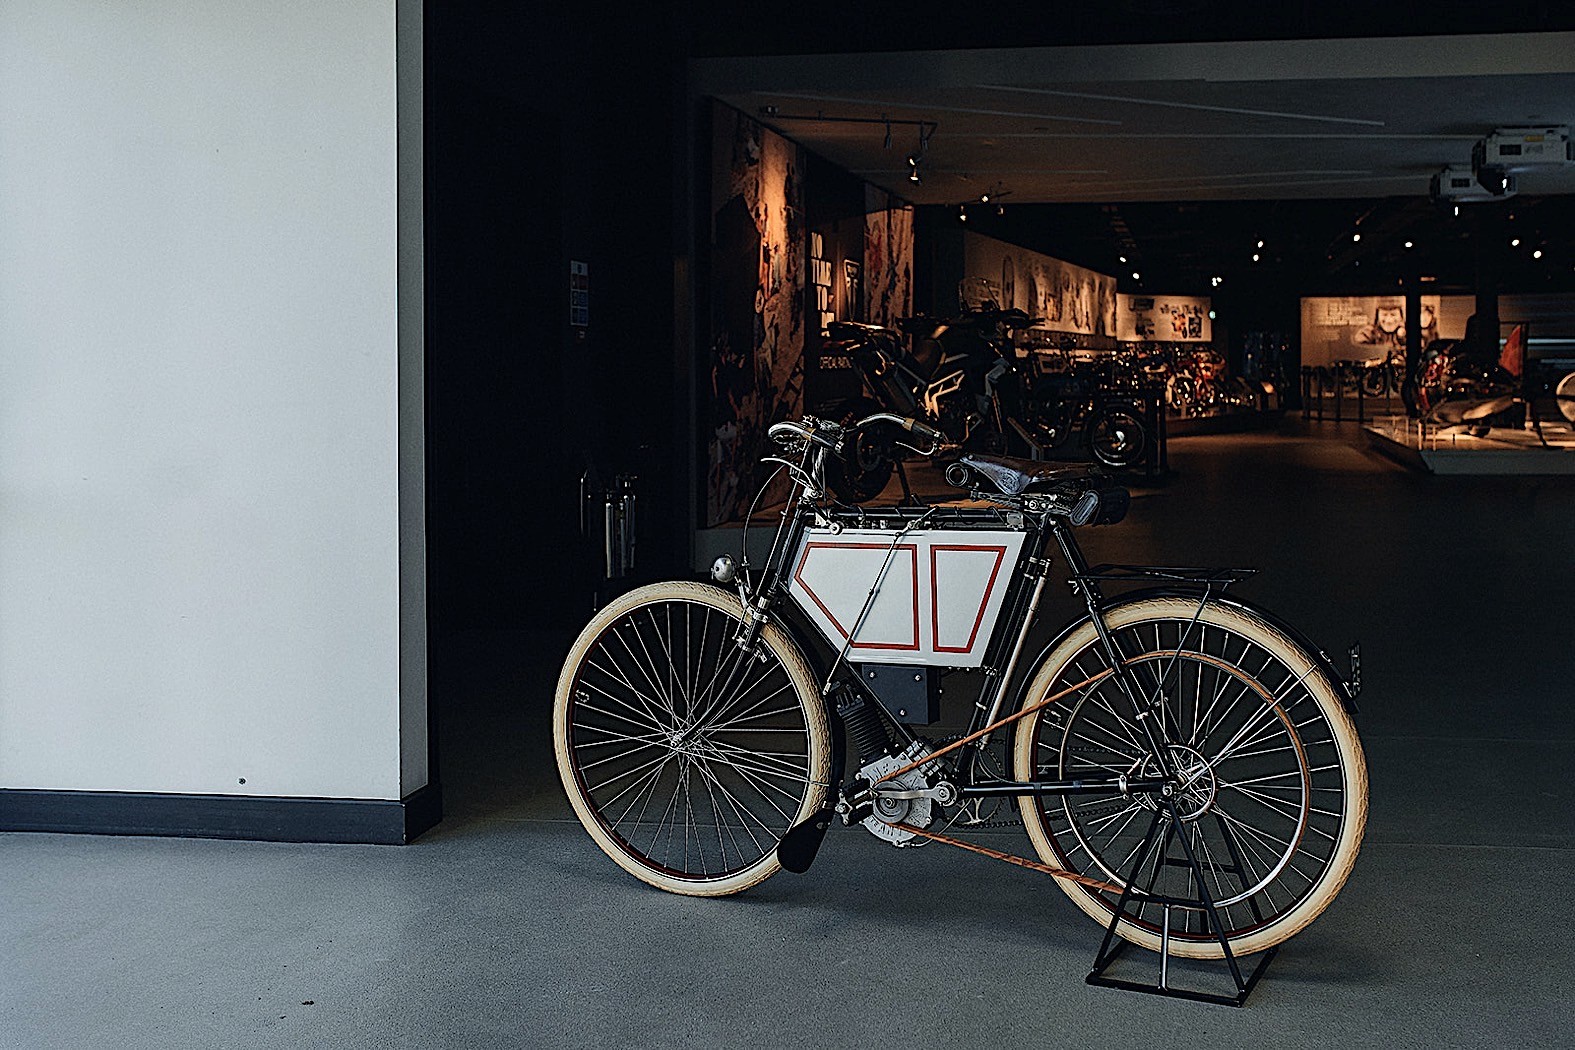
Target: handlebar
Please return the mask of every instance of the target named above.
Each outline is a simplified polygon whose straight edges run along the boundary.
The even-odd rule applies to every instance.
[[[912,434],[929,440],[937,444],[944,444],[949,440],[943,432],[918,420],[887,412],[877,412],[860,420],[854,425],[854,429],[860,429],[869,424],[877,422],[887,422],[898,426]]]
[[[840,453],[846,433],[854,432],[874,423],[890,423],[933,444],[932,451],[949,442],[947,435],[938,429],[915,419],[887,412],[876,412],[845,427],[813,416],[806,416],[799,420],[784,420],[774,424],[768,430],[769,437],[778,444],[784,446],[804,442],[816,445],[834,453]]]
[[[802,420],[784,420],[774,424],[768,430],[769,437],[779,444],[786,445],[800,440],[815,444],[833,452],[840,451],[843,430],[835,424],[806,415]]]

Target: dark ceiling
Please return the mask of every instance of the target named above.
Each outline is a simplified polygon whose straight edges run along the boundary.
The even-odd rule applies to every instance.
[[[721,98],[853,173],[959,221],[966,204],[969,227],[1117,276],[1124,290],[1209,293],[1220,277],[1233,286],[1274,283],[1303,293],[1376,291],[1414,274],[1441,291],[1474,289],[1485,279],[1507,292],[1575,290],[1575,165],[1522,169],[1518,197],[1456,206],[1428,201],[1429,178],[1446,165],[1469,167],[1472,144],[1498,126],[1575,124],[1575,33],[1462,36],[1465,31],[1575,23],[1575,4],[1488,16],[1463,5],[1433,5],[1427,27],[1455,34],[1335,39],[1333,27],[1301,4],[1227,27],[1237,36],[1220,43],[1222,15],[1246,5],[1193,3],[1191,20],[1167,13],[1124,23],[1112,14],[1135,9],[1119,2],[1064,26],[1060,45],[1045,48],[992,16],[989,32],[953,14],[940,21],[912,20],[888,42],[948,41],[995,48],[793,54],[789,42],[762,33],[759,53],[691,62],[692,91]],[[1339,24],[1343,33],[1395,31],[1403,24],[1379,11]],[[921,121],[930,126],[921,184],[910,182],[906,165]],[[1189,27],[1198,40],[1175,43]],[[1304,38],[1265,41],[1277,32]]]

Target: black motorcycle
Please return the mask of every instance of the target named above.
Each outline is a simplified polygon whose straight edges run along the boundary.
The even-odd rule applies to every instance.
[[[1144,421],[1145,374],[1112,359],[1109,363],[1079,362],[1063,353],[1038,355],[1034,377],[1030,381],[1027,417],[1032,420],[1030,436],[1043,453],[1051,453],[1076,440],[1079,453],[1086,452],[1103,465],[1120,470],[1141,463],[1151,439]]]
[[[897,329],[851,322],[832,322],[828,327],[832,353],[845,354],[861,377],[862,394],[813,409],[814,414],[840,422],[853,422],[880,411],[917,419],[943,432],[948,440],[937,450],[916,450],[889,427],[863,427],[836,463],[828,465],[828,482],[839,495],[854,501],[867,501],[880,493],[908,451],[939,456],[975,451],[1005,454],[1022,449],[1022,382],[1012,362],[1012,331],[1032,326],[1036,320],[1020,310],[1001,310],[991,306],[944,319],[917,317],[900,319]]]

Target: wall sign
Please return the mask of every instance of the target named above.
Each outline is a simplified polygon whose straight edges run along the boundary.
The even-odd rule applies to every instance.
[[[589,290],[588,265],[585,261],[571,260],[569,264],[569,309],[571,326],[583,328],[589,325]]]

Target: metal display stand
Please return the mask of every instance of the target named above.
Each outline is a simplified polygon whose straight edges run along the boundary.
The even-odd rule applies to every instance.
[[[1277,953],[1277,945],[1260,954],[1250,973],[1243,977],[1244,960],[1239,960],[1230,948],[1220,917],[1205,883],[1204,867],[1187,841],[1181,817],[1173,799],[1166,799],[1162,808],[1157,808],[1116,906],[1085,983],[1143,993],[1241,1007]],[[1173,986],[1170,981],[1169,956],[1172,910],[1178,908],[1204,912],[1206,928],[1215,934],[1235,989],[1234,993],[1209,992]],[[1110,965],[1120,956],[1129,943],[1116,932],[1123,918],[1136,921],[1143,907],[1157,904],[1161,910],[1161,939],[1158,980],[1153,984],[1107,975]],[[1189,869],[1196,896],[1178,897],[1152,892],[1162,869],[1170,866]],[[1232,860],[1228,866],[1212,866],[1242,879],[1244,873],[1233,834],[1221,823]],[[1164,837],[1143,890],[1136,890],[1143,868],[1149,864],[1149,848],[1163,825]],[[1183,857],[1171,857],[1173,844],[1180,844]]]

